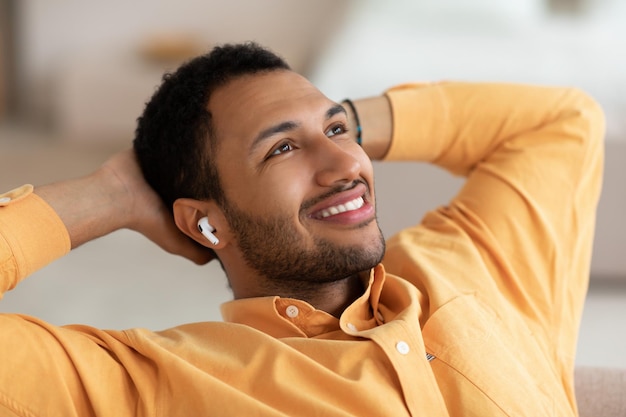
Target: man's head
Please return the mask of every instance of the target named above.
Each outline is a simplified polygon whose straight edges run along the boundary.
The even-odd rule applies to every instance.
[[[179,68],[176,72],[166,74],[160,86],[147,104],[138,122],[134,144],[141,168],[148,182],[162,198],[166,207],[171,209],[175,200],[181,197],[222,201],[223,193],[213,159],[218,146],[213,133],[213,115],[207,109],[207,104],[213,92],[233,79],[243,75],[276,70],[289,70],[288,64],[273,53],[253,43],[239,45],[226,45],[214,48],[210,53],[197,57]]]
[[[344,108],[328,99],[304,78],[290,70],[282,60],[254,44],[225,47],[194,60],[166,79],[140,119],[135,147],[147,180],[173,209],[177,224],[181,230],[200,243],[215,250],[224,266],[236,296],[266,295],[280,292],[280,287],[303,288],[335,281],[368,269],[380,261],[384,250],[384,243],[375,218],[372,167],[368,157],[347,131],[348,122]],[[221,242],[213,247],[195,228],[196,220],[207,215]],[[176,149],[179,141],[184,141],[184,156]],[[244,70],[240,63],[243,55],[250,70]],[[163,163],[175,153],[177,159]],[[214,75],[204,73],[216,70]]]

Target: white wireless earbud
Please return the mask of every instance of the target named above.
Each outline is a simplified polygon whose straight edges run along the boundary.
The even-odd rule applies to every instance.
[[[209,224],[208,217],[203,217],[199,219],[197,226],[199,230],[213,245],[217,245],[219,243],[219,239],[211,232],[215,232],[215,228]]]

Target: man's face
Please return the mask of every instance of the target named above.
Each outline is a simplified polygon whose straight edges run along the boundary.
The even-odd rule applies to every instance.
[[[384,241],[376,220],[372,165],[364,151],[346,131],[348,124],[344,109],[327,98],[304,78],[292,71],[275,71],[237,78],[213,93],[208,106],[213,115],[214,128],[219,145],[215,159],[227,202],[223,209],[244,261],[265,278],[277,282],[331,282],[370,268],[380,262],[384,251]]]

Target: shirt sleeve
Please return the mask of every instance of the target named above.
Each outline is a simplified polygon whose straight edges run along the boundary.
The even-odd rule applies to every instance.
[[[54,260],[68,253],[71,247],[69,236],[65,227],[61,220],[50,206],[34,193],[32,185],[25,185],[16,189],[0,195],[0,298],[7,291],[12,289],[24,278]]]
[[[402,85],[387,92],[393,111],[394,133],[386,160],[410,160],[430,162],[467,179],[460,191],[449,204],[427,213],[420,225],[402,232],[389,241],[385,264],[387,270],[411,281],[430,296],[430,310],[445,302],[442,290],[448,283],[450,288],[477,293],[496,310],[502,306],[497,300],[505,300],[505,309],[512,306],[549,344],[572,356],[588,281],[596,209],[601,187],[604,123],[602,111],[593,99],[577,89],[501,84],[437,83],[422,85]]]

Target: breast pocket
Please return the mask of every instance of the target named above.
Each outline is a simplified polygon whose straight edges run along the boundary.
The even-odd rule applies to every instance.
[[[441,307],[426,321],[423,332],[427,352],[432,356],[431,365],[451,416],[566,416],[575,414],[568,402],[559,377],[554,373],[554,368],[525,324],[518,318],[494,314],[472,294],[459,296]]]

